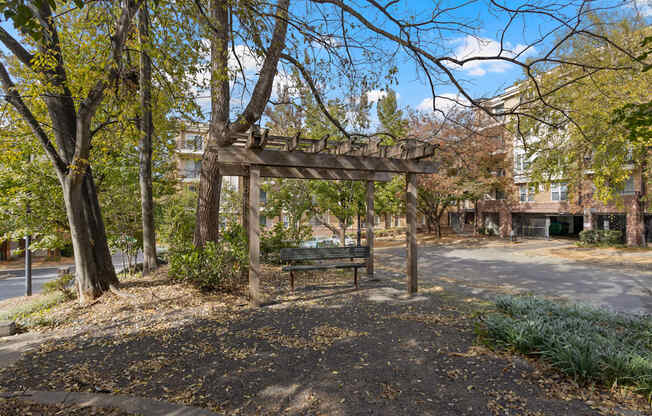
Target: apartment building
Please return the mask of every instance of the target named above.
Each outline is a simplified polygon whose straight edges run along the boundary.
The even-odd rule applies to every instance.
[[[504,157],[511,160],[512,169],[504,174],[511,179],[512,189],[505,193],[497,192],[479,203],[477,212],[470,206],[465,211],[475,214],[482,227],[494,229],[496,233],[505,238],[513,236],[526,237],[539,237],[562,236],[577,237],[582,230],[595,229],[616,229],[622,231],[624,244],[633,245],[641,245],[644,240],[652,242],[652,212],[649,205],[645,207],[638,196],[642,179],[641,172],[630,166],[631,175],[624,189],[608,205],[596,200],[590,192],[579,199],[573,199],[569,192],[569,183],[563,179],[544,185],[533,185],[528,175],[530,162],[525,151],[504,127],[508,120],[504,115],[493,120],[485,128],[503,127],[504,141]],[[496,113],[516,106],[521,98],[518,85],[507,89],[502,95],[489,99],[486,103]],[[593,189],[590,172],[587,173],[582,189]]]
[[[180,184],[194,191],[198,187],[202,155],[206,144],[208,129],[207,124],[193,123],[185,123],[176,140],[176,162],[177,174]],[[333,231],[312,218],[309,222],[313,230],[313,237],[333,237]],[[271,229],[277,222],[281,221],[287,224],[288,220],[285,215],[278,218],[267,218],[262,214],[260,218],[262,230]],[[222,184],[237,192],[242,188],[242,178],[224,176]],[[393,227],[404,226],[406,220],[402,217],[394,217],[391,222]],[[346,230],[349,235],[356,234],[357,224],[354,218],[353,224]],[[384,228],[385,221],[376,215],[375,222],[375,227]],[[267,202],[267,193],[261,189],[260,198],[261,206]],[[337,219],[328,215],[325,219],[329,224],[337,224]],[[362,225],[362,229],[366,228]]]

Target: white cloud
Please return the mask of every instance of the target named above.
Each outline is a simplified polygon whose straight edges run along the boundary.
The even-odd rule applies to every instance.
[[[634,0],[629,3],[625,5],[625,7],[632,8],[636,10],[641,16],[646,17],[652,17],[652,1],[648,0]]]
[[[527,46],[522,44],[513,45],[508,42],[504,42],[502,52],[500,42],[493,39],[477,37],[467,35],[467,36],[453,40],[452,44],[457,45],[455,49],[452,57],[458,60],[462,60],[471,58],[501,56],[502,57],[515,58],[518,54],[521,59],[535,52],[534,48],[527,49]],[[453,63],[448,66],[467,71],[470,76],[482,76],[488,73],[501,73],[513,68],[512,64],[506,61],[500,60],[479,60],[466,63],[461,67]]]
[[[368,102],[370,103],[374,103],[387,96],[387,91],[377,89],[375,90],[371,90],[366,93]]]
[[[252,51],[245,45],[241,44],[237,45],[230,49],[228,63],[230,69],[240,71],[240,64],[245,72],[259,71],[262,67],[262,60]]]
[[[460,95],[452,93],[443,93],[445,94],[438,95],[434,101],[437,110],[440,110],[446,114],[454,108],[461,108],[470,104],[468,100]],[[430,97],[425,99],[417,106],[417,110],[425,112],[433,112],[433,98]]]

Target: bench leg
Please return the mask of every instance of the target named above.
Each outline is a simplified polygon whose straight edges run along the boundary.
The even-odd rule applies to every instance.
[[[290,277],[291,291],[294,292],[294,275],[293,271],[290,271]]]
[[[354,269],[354,280],[355,288],[358,289],[358,269],[356,266]]]

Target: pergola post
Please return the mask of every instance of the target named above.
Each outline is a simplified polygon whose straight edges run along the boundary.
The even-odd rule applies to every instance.
[[[416,293],[418,288],[417,283],[417,242],[416,235],[417,231],[416,224],[417,183],[417,175],[409,172],[406,176],[406,215],[407,229],[406,233],[407,253],[407,288],[409,294]]]
[[[367,261],[367,274],[369,279],[373,278],[374,274],[374,221],[375,217],[374,208],[374,181],[366,181],[366,204],[367,208],[366,213],[366,237],[367,245],[369,248],[370,253],[369,258]]]
[[[260,167],[251,165],[249,169],[248,228],[249,273],[249,294],[251,302],[255,305],[261,304],[260,281],[260,230],[259,209],[260,181]]]
[[[249,203],[250,183],[249,176],[239,176],[239,184],[241,192],[242,202],[241,221],[245,235],[249,235]],[[248,273],[249,269],[248,265],[243,265],[242,272],[242,278],[241,276],[243,282],[248,279]]]

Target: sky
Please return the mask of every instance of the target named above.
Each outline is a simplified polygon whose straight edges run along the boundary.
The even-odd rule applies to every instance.
[[[452,55],[458,58],[495,55],[500,49],[500,37],[506,21],[487,13],[485,2],[477,2],[461,10],[457,15],[462,20],[466,19],[475,21],[480,30],[473,35],[461,35],[448,40]],[[461,68],[452,66],[456,75],[465,81],[465,87],[475,97],[491,97],[499,94],[505,89],[524,77],[522,69],[515,65],[502,61],[488,61],[486,62],[473,62]],[[525,48],[537,33],[550,27],[549,19],[539,19],[529,16],[526,22],[515,22],[504,38],[504,45],[508,50],[504,54],[510,56],[521,53],[523,58],[540,56],[548,45],[537,45],[531,48]],[[415,74],[414,64],[405,63],[399,67],[400,81],[396,88],[401,106],[407,106],[424,111],[431,111],[433,102],[427,83]],[[616,7],[615,12],[631,13],[637,10],[649,23],[652,16],[652,0],[639,0]],[[437,94],[447,96],[454,99],[462,99],[454,85],[445,85],[438,89]],[[427,9],[432,1],[418,0],[413,2]],[[383,96],[383,91],[371,91],[370,96],[376,99]],[[446,106],[445,100],[438,100],[438,106]],[[507,5],[517,2],[503,1]]]
[[[443,6],[464,4],[464,6],[444,13],[439,19],[465,23],[474,28],[464,33],[460,31],[440,32],[441,38],[428,39],[426,50],[431,49],[439,56],[443,54],[460,59],[476,56],[494,55],[499,49],[499,41],[507,20],[505,14],[489,13],[488,0],[465,1],[461,0],[405,0],[398,3],[398,13],[411,14],[419,19],[432,13],[435,2]],[[523,78],[522,70],[518,66],[502,61],[472,62],[460,68],[452,64],[447,65],[474,98],[495,96],[518,80]],[[397,93],[399,106],[428,112],[432,110],[433,98],[423,73],[416,66],[414,60],[399,55],[397,62],[398,67],[397,84],[391,86]],[[527,20],[516,19],[504,35],[503,43],[504,47],[503,55],[512,57],[520,53],[520,59],[542,55],[549,45],[544,43],[533,46],[527,46],[537,35],[551,28],[550,20],[529,15]],[[652,18],[652,0],[595,0],[589,3],[594,7],[622,4],[610,12],[632,13],[636,10],[650,22]],[[235,50],[248,75],[254,81],[262,63],[242,44],[235,44]],[[443,80],[436,85],[436,94],[444,97],[436,100],[437,107],[446,110],[453,104],[443,98],[463,100],[450,82]],[[368,14],[364,17],[376,22],[383,22],[382,18],[362,0],[351,1]],[[288,67],[280,67],[276,80],[276,86],[289,83]],[[205,114],[209,114],[208,92],[198,90],[199,102]],[[309,2],[305,0],[292,0],[293,7],[299,7],[298,13],[304,12],[310,18]],[[383,84],[368,92],[367,96],[370,101],[375,102],[384,95]],[[232,105],[236,111],[247,102],[241,101],[238,93],[234,91]],[[335,88],[328,98],[347,95],[348,91]],[[15,35],[15,30],[5,21],[0,24]],[[518,2],[510,0],[501,0],[505,5],[512,6]],[[236,60],[232,53],[230,65],[233,69],[237,66]],[[380,43],[377,47],[390,49],[392,45]],[[372,124],[375,120],[375,109],[371,109]],[[391,32],[391,25],[381,26]],[[7,52],[1,45],[1,52]],[[204,73],[204,81],[208,78]]]
[[[466,23],[473,28],[466,31],[443,31],[438,39],[428,39],[424,44],[426,49],[438,56],[445,55],[460,59],[494,55],[499,52],[501,36],[503,45],[502,56],[517,57],[521,60],[540,56],[548,50],[553,37],[542,43],[532,44],[534,40],[554,26],[552,19],[529,14],[524,19],[516,18],[503,34],[509,16],[505,13],[489,12],[488,0],[482,0],[466,2],[457,0],[434,2],[430,0],[410,0],[400,2],[396,12],[405,15],[413,14],[418,19],[433,13],[433,3],[439,3],[443,6],[465,4],[465,6],[440,16],[440,20],[447,20]],[[453,64],[447,66],[473,98],[496,96],[523,77],[523,71],[519,66],[503,61],[475,61],[460,67]],[[399,56],[397,83],[389,86],[397,92],[399,107],[431,112],[433,107],[433,97],[423,72],[415,64],[415,60]],[[608,13],[612,14],[637,12],[648,19],[652,18],[652,0],[596,0],[590,3],[593,8],[611,7]],[[452,83],[445,79],[440,79],[435,88],[437,95],[443,97],[435,99],[437,108],[446,111],[454,104],[453,100],[466,101]],[[242,45],[238,45],[241,61],[252,76],[250,86],[254,84],[260,64]],[[359,0],[350,3],[358,5],[358,10],[368,13],[364,17],[376,23],[384,21],[369,7],[365,8],[363,1]],[[386,95],[385,86],[380,85],[367,93],[368,100],[374,102]],[[277,79],[277,84],[287,84],[287,67],[281,67]],[[350,91],[335,88],[328,98],[344,97]],[[572,15],[577,9],[567,8],[558,10],[560,16],[564,13]],[[528,3],[503,0],[503,4],[512,7],[517,3]],[[377,121],[374,108],[371,109],[372,127]],[[380,43],[378,48],[386,47],[389,53],[394,45]],[[392,24],[387,24],[382,28],[392,32]],[[366,36],[363,30],[359,36]]]

